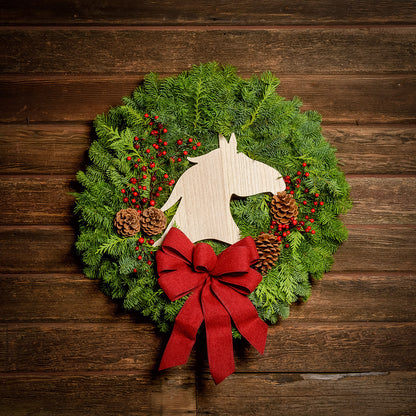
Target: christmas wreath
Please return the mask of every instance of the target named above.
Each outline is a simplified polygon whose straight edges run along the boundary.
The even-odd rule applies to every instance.
[[[89,150],[90,164],[76,176],[83,189],[77,195],[75,210],[79,218],[79,236],[75,246],[84,260],[86,277],[101,280],[103,291],[113,298],[122,300],[125,309],[136,311],[151,318],[163,332],[171,330],[176,318],[190,295],[190,290],[170,296],[160,277],[171,268],[159,264],[169,262],[169,253],[188,261],[185,253],[169,245],[173,237],[168,237],[176,225],[175,216],[183,200],[164,207],[183,174],[193,168],[195,159],[212,153],[221,147],[221,136],[229,144],[233,139],[238,152],[281,173],[279,192],[265,192],[242,198],[235,196],[229,202],[229,209],[242,239],[238,246],[246,245],[251,270],[256,270],[261,277],[245,293],[262,321],[273,324],[289,315],[289,305],[299,299],[306,300],[311,293],[311,279],[320,279],[333,263],[333,253],[347,237],[347,231],[337,216],[350,208],[349,187],[342,172],[338,167],[334,149],[324,138],[321,131],[321,116],[314,111],[300,112],[300,99],[286,100],[276,93],[280,81],[269,72],[246,79],[239,78],[234,67],[210,63],[197,66],[176,76],[161,79],[154,73],[149,74],[131,96],[123,99],[124,105],[113,108],[105,115],[99,115],[95,121],[95,136]],[[229,244],[209,238],[202,247],[210,246],[219,259],[229,254]],[[183,241],[184,252],[192,247],[183,235],[174,231],[176,240]],[[232,333],[235,338],[241,337],[241,329],[233,326]],[[198,211],[191,214],[202,224],[204,220]],[[252,240],[258,253],[252,255]],[[199,183],[202,190],[207,184]]]

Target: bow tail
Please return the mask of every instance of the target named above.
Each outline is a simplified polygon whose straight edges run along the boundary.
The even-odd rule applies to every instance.
[[[213,284],[213,290],[232,318],[238,330],[245,339],[262,354],[264,351],[266,342],[268,325],[258,317],[258,314],[256,309],[250,300],[246,296],[219,282],[215,281]]]
[[[165,349],[160,363],[159,370],[161,370],[179,365],[186,364],[196,339],[197,332],[203,321],[203,316],[200,301],[200,289],[191,294],[181,309],[176,318],[173,330]]]
[[[231,320],[227,311],[211,290],[211,285],[208,284],[203,287],[201,298],[206,330],[208,359],[210,371],[215,383],[219,383],[235,371],[233,352],[233,344],[231,328]]]

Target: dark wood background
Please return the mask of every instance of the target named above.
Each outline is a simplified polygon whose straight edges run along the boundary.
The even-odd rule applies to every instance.
[[[1,350],[0,415],[347,415],[416,415],[415,295],[416,133],[416,5],[414,0],[316,0],[196,1],[142,0],[110,1],[64,0],[2,1],[0,20],[0,176],[0,303]],[[75,172],[84,167],[93,117],[120,103],[151,70],[168,76],[210,60],[233,64],[243,76],[270,70],[281,78],[280,95],[302,97],[305,109],[314,109],[322,113],[324,134],[337,147],[356,205],[344,219],[351,236],[336,255],[335,267],[315,287],[308,303],[291,307],[291,317],[270,329],[264,357],[242,344],[236,347],[236,372],[217,387],[209,377],[204,346],[200,341],[187,366],[158,373],[156,369],[166,338],[159,334],[152,323],[123,311],[99,291],[97,282],[86,279],[74,251],[75,223],[72,212]]]

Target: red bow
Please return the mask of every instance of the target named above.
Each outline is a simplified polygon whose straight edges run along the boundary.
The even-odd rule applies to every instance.
[[[172,333],[163,355],[159,370],[186,363],[196,339],[197,331],[204,320],[205,322],[209,366],[213,379],[217,384],[234,372],[233,345],[231,327],[231,317],[239,332],[263,355],[267,334],[267,324],[259,318],[256,309],[247,297],[257,286],[262,279],[261,274],[249,267],[258,260],[258,253],[253,239],[248,237],[230,246],[217,257],[211,247],[204,243],[193,244],[179,229],[173,227],[166,236],[161,248],[156,255],[159,276],[158,283],[172,302],[192,292],[177,316]]]

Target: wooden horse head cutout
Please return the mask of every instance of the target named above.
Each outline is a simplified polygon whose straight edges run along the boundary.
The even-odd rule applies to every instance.
[[[237,152],[237,142],[234,132],[228,143],[224,136],[219,135],[219,148],[204,155],[187,159],[196,165],[188,169],[178,180],[168,200],[160,210],[164,211],[172,207],[180,198],[180,203],[174,216],[164,234],[154,245],[160,245],[165,235],[174,224],[185,233],[192,242],[209,239],[216,240],[231,244],[240,240],[239,230],[232,217],[230,210],[230,201],[232,195],[244,197],[261,193],[276,193],[285,190],[285,184],[281,174],[275,169],[263,163],[254,160],[242,153]]]

